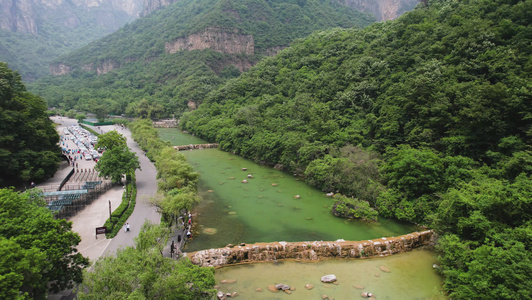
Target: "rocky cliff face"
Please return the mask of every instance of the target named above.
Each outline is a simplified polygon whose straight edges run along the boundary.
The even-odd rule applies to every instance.
[[[377,21],[382,21],[391,20],[395,19],[401,15],[405,12],[412,10],[421,0],[337,0],[337,2],[344,5],[355,9],[364,12],[374,15]]]
[[[99,75],[105,74],[115,69],[120,68],[120,64],[113,60],[107,59],[109,60],[104,60],[101,64],[97,65],[93,64],[86,64],[81,66],[81,70],[86,71],[95,71]],[[65,64],[61,63],[57,63],[49,65],[50,74],[56,76],[64,75],[68,74],[73,71],[73,68]]]
[[[102,26],[113,26],[110,30],[115,30],[124,23],[116,19],[121,14],[133,17],[138,17],[142,8],[143,0],[38,0],[0,0],[0,28],[10,32],[19,32],[37,35],[40,31],[40,26],[47,23],[51,23],[69,28],[75,28],[80,22],[81,15],[87,12],[94,15],[97,23]]]
[[[340,240],[333,242],[313,241],[315,242],[296,242],[290,243],[286,242],[262,243],[205,250],[189,253],[186,256],[190,258],[193,263],[201,266],[210,267],[219,267],[233,264],[272,261],[282,259],[311,260],[320,260],[330,258],[358,258],[390,255],[411,250],[418,247],[429,244],[433,237],[433,231],[416,232],[398,237],[383,238],[364,241],[346,241]]]
[[[240,53],[249,55],[254,54],[254,40],[252,35],[241,34],[238,30],[234,29],[229,30],[221,28],[207,28],[205,31],[197,34],[193,34],[187,37],[178,39],[173,42],[165,44],[165,50],[169,53],[174,53],[183,50],[196,50],[211,49],[217,52],[229,54],[238,54]]]

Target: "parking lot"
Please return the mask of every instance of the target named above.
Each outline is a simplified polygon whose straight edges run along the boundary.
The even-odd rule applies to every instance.
[[[93,169],[97,161],[101,156],[101,151],[99,152],[95,147],[97,141],[97,137],[88,131],[76,124],[69,124],[58,129],[60,134],[60,146],[64,154],[69,158],[71,166],[77,169]]]

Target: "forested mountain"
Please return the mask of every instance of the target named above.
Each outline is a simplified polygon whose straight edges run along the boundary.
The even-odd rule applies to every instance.
[[[52,60],[67,52],[81,47],[116,30],[124,24],[137,18],[142,8],[143,0],[75,0],[71,1],[61,0],[26,0],[22,1],[0,0],[0,61],[6,62],[21,74],[24,80],[33,80],[49,74],[49,65]]]
[[[0,62],[0,184],[0,188],[12,185],[19,187],[24,186],[29,186],[31,181],[40,181],[53,175],[58,166],[60,150],[58,146],[59,137],[52,122],[46,113],[47,106],[44,100],[26,91],[19,75],[8,68],[6,64]]]
[[[229,79],[237,76],[243,71],[248,69],[264,56],[274,54],[291,43],[294,39],[306,36],[314,31],[334,27],[364,27],[375,20],[367,15],[334,3],[315,0],[300,2],[288,0],[182,0],[125,26],[116,32],[79,50],[58,59],[53,65],[54,73],[65,75],[44,78],[32,85],[33,90],[46,98],[50,106],[61,107],[67,110],[74,107],[81,110],[92,111],[100,105],[113,113],[140,116],[160,117],[182,112],[201,103],[208,92]]]
[[[212,142],[219,142],[222,149],[289,171],[303,174],[308,182],[326,191],[339,193],[369,202],[380,214],[429,226],[439,234],[440,270],[445,277],[445,288],[451,299],[511,299],[532,297],[532,239],[532,120],[532,0],[432,0],[394,21],[374,24],[364,29],[336,29],[317,33],[296,42],[273,58],[267,58],[253,68],[209,95],[198,109],[182,116],[182,127]]]
[[[393,20],[401,15],[405,12],[412,10],[420,1],[418,0],[336,0],[335,2],[349,7],[362,12],[371,14],[379,21]],[[180,0],[145,0],[143,9],[140,16],[144,16],[154,11],[179,1]],[[298,3],[302,3],[300,0]]]

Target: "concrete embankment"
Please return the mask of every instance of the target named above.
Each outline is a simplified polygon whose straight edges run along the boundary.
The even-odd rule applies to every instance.
[[[223,248],[211,249],[188,253],[186,255],[195,265],[214,267],[220,267],[234,264],[260,262],[268,262],[285,259],[306,260],[311,261],[332,258],[359,258],[390,255],[408,251],[421,246],[429,244],[433,236],[433,231],[429,230],[428,231],[416,232],[396,237],[381,238],[372,240],[360,241],[346,241],[342,240],[334,241],[292,242],[280,242],[248,244],[243,244],[236,246],[229,245]]]

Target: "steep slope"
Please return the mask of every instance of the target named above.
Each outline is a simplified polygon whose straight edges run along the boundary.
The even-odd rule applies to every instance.
[[[42,79],[33,86],[35,91],[45,96],[51,106],[75,107],[92,111],[95,104],[87,102],[92,99],[98,102],[106,101],[110,112],[133,115],[144,115],[159,116],[182,112],[201,103],[206,94],[214,87],[250,68],[263,56],[272,55],[290,44],[292,40],[305,36],[316,30],[334,27],[362,27],[371,23],[373,19],[357,11],[333,3],[310,0],[301,5],[284,0],[271,1],[259,0],[184,0],[173,4],[125,26],[115,33],[61,58],[51,65],[51,73],[64,76]]]
[[[47,74],[49,62],[70,50],[75,49],[114,31],[126,23],[138,17],[143,0],[105,0],[101,1],[91,0],[76,0],[72,1],[58,0],[26,0],[20,1],[0,0],[0,38],[2,42],[0,46],[0,60],[8,62],[12,68],[19,71],[25,80],[32,80]]]

